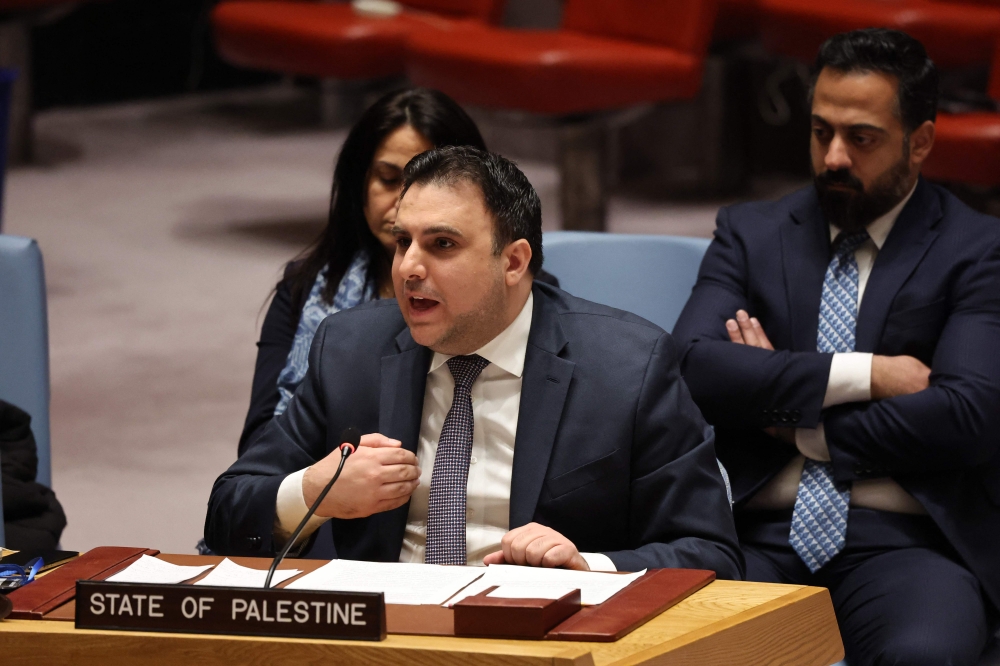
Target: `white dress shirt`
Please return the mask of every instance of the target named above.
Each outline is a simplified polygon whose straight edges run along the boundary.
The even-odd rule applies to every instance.
[[[800,453],[748,502],[746,509],[770,509],[789,508],[794,506],[805,458],[821,461],[831,461],[822,422],[816,429],[798,428],[795,432],[795,443]],[[873,354],[861,352],[833,353],[823,408],[851,402],[871,401],[871,367]],[[860,480],[853,483],[850,505],[896,512],[919,514],[926,513],[922,506],[897,483],[889,478]],[[916,189],[915,184],[908,195],[887,213],[868,225],[869,240],[862,244],[855,252],[859,275],[858,286],[858,306],[859,310],[875,260],[902,210]],[[835,239],[840,230],[830,224],[831,240]]]
[[[529,294],[527,301],[514,321],[494,339],[475,352],[490,362],[471,386],[474,421],[473,443],[468,474],[466,505],[467,564],[480,566],[485,555],[500,550],[500,540],[509,529],[510,490],[526,348],[532,321],[533,295]],[[417,451],[418,464],[421,470],[420,484],[411,496],[400,558],[401,562],[424,562],[429,493],[439,435],[454,398],[454,379],[446,363],[451,356],[435,352],[428,371]],[[279,488],[274,534],[277,542],[286,541],[308,510],[301,490],[305,469],[285,477]],[[582,553],[592,570],[615,571],[614,563],[604,554]],[[328,519],[313,517],[300,538],[300,542]]]

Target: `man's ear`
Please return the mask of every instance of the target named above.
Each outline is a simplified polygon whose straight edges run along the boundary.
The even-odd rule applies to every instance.
[[[910,161],[913,166],[919,168],[929,155],[933,147],[935,136],[935,123],[929,120],[923,123],[910,134]]]
[[[504,275],[506,285],[510,287],[514,286],[520,282],[528,271],[528,267],[532,256],[532,251],[529,242],[522,238],[511,243],[504,249],[502,254],[505,261],[505,268]]]

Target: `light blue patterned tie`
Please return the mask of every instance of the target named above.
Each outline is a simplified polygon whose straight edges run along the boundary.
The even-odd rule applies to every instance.
[[[794,550],[813,573],[827,564],[845,546],[850,486],[839,490],[834,482],[831,464],[807,459],[801,476],[792,518],[789,541]],[[836,239],[834,255],[826,271],[822,293],[817,341],[818,351],[825,353],[851,352],[855,350],[856,317],[858,309],[859,275],[855,252],[869,237],[866,231],[846,236],[842,234]]]

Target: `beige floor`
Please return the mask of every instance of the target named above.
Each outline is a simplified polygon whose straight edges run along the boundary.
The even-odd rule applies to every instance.
[[[39,165],[14,169],[8,176],[4,232],[38,238],[45,257],[49,292],[54,487],[69,517],[63,546],[83,550],[99,545],[153,546],[167,552],[190,552],[201,535],[205,505],[213,479],[232,461],[249,397],[257,334],[266,298],[282,267],[323,224],[333,163],[344,132],[317,129],[308,121],[313,108],[288,90],[270,90],[41,114],[37,120]],[[711,235],[717,205],[651,203],[613,199],[610,223],[612,231]],[[558,175],[549,164],[522,164],[542,196],[546,229],[560,227],[554,198]]]

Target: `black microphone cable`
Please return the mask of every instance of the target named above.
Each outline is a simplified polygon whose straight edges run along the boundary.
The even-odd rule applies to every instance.
[[[342,455],[336,472],[309,509],[282,549],[274,559],[269,569],[263,589],[270,589],[274,573],[302,532],[310,519],[315,513],[339,477],[346,461],[360,443],[360,433],[355,427],[348,427],[341,434],[341,443],[340,448]]]

